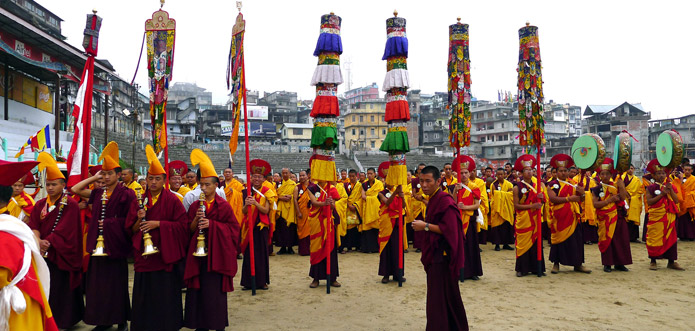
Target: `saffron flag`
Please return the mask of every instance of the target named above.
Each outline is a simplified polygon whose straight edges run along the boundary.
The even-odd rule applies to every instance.
[[[232,109],[233,123],[232,131],[229,142],[230,168],[233,161],[233,156],[237,150],[241,109],[246,102],[246,94],[245,87],[243,83],[244,77],[243,39],[245,30],[245,22],[241,13],[239,13],[236,19],[236,23],[233,27],[231,44],[227,70],[227,88],[231,89],[230,93],[233,97]]]
[[[35,135],[30,137],[25,144],[21,147],[19,151],[15,156],[17,158],[24,153],[25,148],[30,146],[32,151],[43,151],[51,148],[49,125],[46,125],[45,127],[38,131]]]
[[[102,19],[95,14],[89,14],[87,17],[87,25],[84,32],[83,46],[87,53],[87,60],[83,71],[72,114],[74,118],[74,135],[67,161],[68,178],[67,183],[68,187],[72,186],[89,176],[88,168],[89,162],[89,145],[91,133],[91,121],[94,71],[94,59],[97,54],[98,46],[98,36]]]

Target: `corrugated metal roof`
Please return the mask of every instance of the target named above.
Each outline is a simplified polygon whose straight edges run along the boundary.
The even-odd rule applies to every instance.
[[[313,127],[313,125],[312,124],[300,123],[283,123],[283,127],[284,126],[288,128],[297,128],[308,129],[312,129]]]
[[[584,112],[584,116],[589,116],[599,114],[603,114],[611,111],[621,106],[626,103],[618,105],[587,105]],[[645,111],[641,103],[631,104],[627,103],[643,112]]]

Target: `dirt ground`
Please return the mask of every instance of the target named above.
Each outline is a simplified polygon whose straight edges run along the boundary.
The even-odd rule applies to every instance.
[[[659,270],[650,272],[645,244],[631,243],[633,262],[629,272],[603,272],[597,245],[585,245],[586,266],[594,271],[588,275],[573,272],[570,267],[562,267],[559,274],[539,278],[534,275],[517,279],[514,271],[515,251],[494,251],[492,245],[481,245],[484,276],[478,281],[467,280],[459,285],[471,329],[477,330],[691,330],[695,322],[695,242],[682,242],[678,241],[679,261],[686,271],[666,270],[666,261],[659,261]],[[423,330],[425,326],[425,273],[419,260],[420,255],[412,250],[405,255],[407,281],[400,289],[396,283],[381,284],[378,274],[378,254],[366,254],[355,252],[339,255],[341,288],[332,288],[330,296],[326,294],[324,281],[318,289],[309,289],[309,258],[296,255],[274,256],[270,258],[271,285],[268,291],[257,291],[256,297],[238,287],[240,276],[235,278],[236,290],[228,295],[230,325],[226,330]],[[80,324],[75,330],[90,330],[86,325]],[[549,251],[546,247],[544,254],[547,260]],[[132,284],[132,264],[130,274]]]

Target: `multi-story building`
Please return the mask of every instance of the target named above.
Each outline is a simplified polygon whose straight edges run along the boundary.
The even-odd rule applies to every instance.
[[[677,118],[654,120],[649,121],[649,158],[651,159],[656,158],[656,142],[659,135],[666,130],[676,130],[683,139],[684,147],[684,157],[690,158],[691,160],[695,158],[695,114],[692,114]]]
[[[310,146],[313,126],[312,124],[300,123],[284,123],[281,128],[280,133],[281,140],[283,145]]]
[[[514,103],[493,103],[485,101],[477,101],[471,108],[472,117],[471,122],[471,141],[481,143],[481,155],[476,156],[489,160],[493,160],[499,163],[504,163],[513,161],[521,151],[522,149],[514,139],[519,134],[518,123],[518,113]]]
[[[368,101],[373,100],[379,99],[379,89],[377,83],[374,82],[370,85],[362,87],[349,90],[344,93],[344,97],[347,102],[350,106],[358,102]]]
[[[268,121],[275,123],[278,130],[283,123],[297,123],[298,108],[297,103],[297,92],[277,91],[275,92],[265,92],[263,97],[259,99],[258,104],[268,107]]]
[[[557,104],[550,100],[550,103],[544,105],[545,131],[545,135],[547,140],[558,138],[575,137],[581,135],[581,107],[567,104]]]
[[[382,99],[368,101],[358,102],[347,109],[342,116],[344,120],[345,137],[343,141],[346,150],[359,151],[378,151],[387,133],[388,126],[384,119],[386,102]]]
[[[650,112],[645,111],[641,104],[632,104],[625,102],[620,105],[587,105],[584,111],[585,123],[582,129],[584,133],[593,133],[599,135],[604,141],[609,156],[613,157],[611,151],[613,150],[616,136],[624,130],[627,130],[637,141],[633,141],[632,156],[633,165],[640,168],[646,165],[650,161],[649,150],[649,126]]]
[[[169,88],[167,101],[176,104],[184,100],[191,98],[196,98],[196,104],[202,109],[206,109],[212,106],[212,92],[207,92],[205,88],[198,87],[196,83],[176,82]]]

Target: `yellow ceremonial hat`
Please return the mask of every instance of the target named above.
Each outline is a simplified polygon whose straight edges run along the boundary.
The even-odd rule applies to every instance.
[[[148,144],[146,147],[146,154],[149,166],[148,173],[150,175],[162,175],[166,173],[159,160],[151,145]]]
[[[193,166],[199,165],[201,179],[202,178],[214,177],[217,178],[218,176],[212,163],[210,159],[202,150],[198,149],[194,149],[191,153],[190,158]]]
[[[119,150],[118,145],[115,141],[110,141],[103,150],[97,161],[103,161],[102,166],[102,170],[107,171],[113,170],[120,167],[119,160]]]
[[[49,153],[45,152],[41,152],[37,158],[39,171],[46,169],[46,180],[66,179],[65,177],[59,169],[57,164],[55,160]]]

